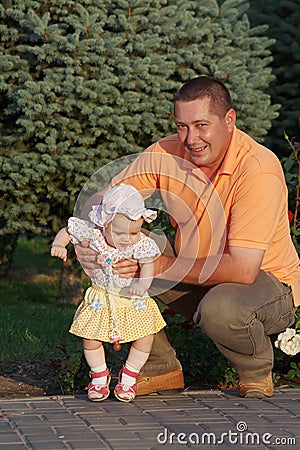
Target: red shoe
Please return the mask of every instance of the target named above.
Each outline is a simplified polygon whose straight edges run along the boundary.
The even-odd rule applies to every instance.
[[[131,402],[135,397],[137,389],[137,385],[135,382],[135,384],[131,386],[121,383],[122,372],[123,373],[127,375],[136,379],[137,378],[139,374],[131,371],[129,370],[124,366],[123,367],[119,373],[119,378],[118,383],[115,388],[114,390],[114,394],[117,399],[123,402]]]
[[[104,385],[94,385],[91,381],[88,385],[88,398],[93,401],[102,401],[106,399],[110,394],[109,386],[111,379],[110,373],[107,367],[106,370],[98,373],[90,373],[91,378],[97,378],[105,376],[107,376],[107,383]]]

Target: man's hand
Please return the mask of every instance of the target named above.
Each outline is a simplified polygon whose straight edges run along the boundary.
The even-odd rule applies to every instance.
[[[139,278],[140,270],[137,260],[133,259],[122,259],[117,262],[112,266],[114,271],[118,273],[121,277],[128,278]]]
[[[119,261],[113,265],[113,269],[122,277],[129,278],[140,278],[140,268],[137,260],[131,259],[124,259]],[[176,260],[176,257],[169,257],[162,255],[153,260],[154,266],[154,276],[157,277],[162,276],[160,277],[164,278],[164,273],[173,265]]]
[[[99,268],[99,265],[97,263],[97,257],[98,253],[89,247],[89,241],[86,240],[81,242],[81,243],[74,246],[77,258],[87,276],[92,277],[94,276],[94,270]]]

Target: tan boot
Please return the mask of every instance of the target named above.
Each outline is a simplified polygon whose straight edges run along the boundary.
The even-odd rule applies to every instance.
[[[274,389],[272,377],[272,372],[270,372],[268,376],[261,380],[254,382],[247,382],[239,381],[239,392],[241,397],[250,398],[258,398],[271,397],[274,393]]]
[[[184,380],[183,373],[181,369],[177,369],[160,375],[149,377],[140,375],[137,379],[137,391],[136,396],[144,395],[161,391],[170,390],[180,390],[184,389]]]

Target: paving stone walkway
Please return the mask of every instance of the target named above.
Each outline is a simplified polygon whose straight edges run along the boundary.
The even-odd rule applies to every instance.
[[[98,450],[105,449],[124,450],[205,449],[252,448],[269,449],[300,449],[300,389],[282,389],[269,399],[258,400],[254,399],[241,399],[235,391],[223,392],[217,390],[209,391],[189,391],[173,394],[155,394],[136,398],[133,403],[121,403],[112,397],[101,403],[89,402],[85,396],[39,397],[6,400],[0,398],[0,450],[58,450],[62,449],[75,450]]]

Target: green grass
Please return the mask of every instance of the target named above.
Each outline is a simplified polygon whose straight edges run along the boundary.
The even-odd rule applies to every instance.
[[[2,344],[0,348],[0,358],[2,362],[20,358],[35,359],[47,362],[62,355],[57,346],[63,343],[67,345],[68,351],[72,353],[81,349],[81,340],[68,333],[76,307],[71,305],[59,303],[59,285],[61,262],[49,255],[49,245],[45,239],[39,238],[32,240],[20,237],[14,257],[14,265],[7,278],[1,278],[0,283],[0,336]]]
[[[77,306],[63,303],[60,290],[61,261],[49,255],[50,247],[46,239],[38,238],[31,240],[20,238],[14,256],[14,264],[8,276],[0,279],[0,337],[2,344],[0,348],[0,374],[23,380],[30,379],[30,383],[42,382],[47,394],[67,394],[82,393],[88,382],[88,368],[83,358],[82,343],[81,339],[69,333],[69,329]],[[116,374],[125,360],[128,349],[128,345],[122,345],[122,349],[117,355],[108,344],[107,351],[107,363]],[[83,277],[83,282],[85,285],[88,279]]]
[[[58,392],[55,386],[59,386],[61,393],[77,393],[82,391],[88,380],[88,368],[84,361],[82,350],[82,340],[68,332],[77,306],[62,303],[59,284],[61,269],[61,261],[49,255],[50,247],[46,239],[38,238],[31,240],[20,237],[14,257],[14,265],[7,278],[0,279],[0,336],[2,344],[0,348],[0,376],[17,372],[41,375],[42,377],[53,374],[47,389],[48,393]],[[237,381],[232,368],[227,366],[227,362],[216,350],[213,343],[201,333],[200,329],[186,322],[184,318],[178,315],[164,316],[167,322],[171,341],[184,368],[185,378],[189,385],[216,385],[220,382],[230,385]],[[107,364],[115,374],[125,361],[129,345],[122,345],[121,352],[114,352],[111,345],[106,344]],[[280,373],[286,373],[291,359],[281,354],[276,359],[277,366],[280,362]]]

